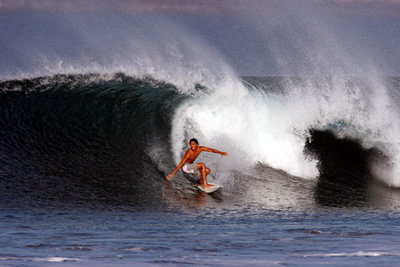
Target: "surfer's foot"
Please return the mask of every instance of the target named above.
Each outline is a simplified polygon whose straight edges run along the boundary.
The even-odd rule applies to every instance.
[[[206,188],[215,186],[210,184],[205,184],[203,187]]]

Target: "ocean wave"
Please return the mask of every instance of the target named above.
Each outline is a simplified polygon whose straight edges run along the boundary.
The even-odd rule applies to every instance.
[[[258,166],[265,166],[267,170],[279,170],[296,179],[321,179],[335,168],[342,169],[360,158],[345,153],[336,154],[329,148],[340,142],[348,152],[356,144],[359,148],[356,153],[368,153],[360,168],[346,169],[350,176],[377,178],[391,186],[399,186],[395,176],[396,172],[398,113],[389,96],[392,91],[386,87],[377,93],[370,83],[357,79],[308,79],[277,77],[245,77],[241,80],[227,79],[217,85],[192,84],[183,90],[171,83],[146,76],[134,77],[121,73],[105,74],[59,75],[29,79],[1,81],[0,86],[0,150],[1,180],[3,191],[3,199],[11,199],[10,195],[22,195],[26,198],[59,195],[60,200],[75,199],[79,201],[88,197],[88,191],[91,199],[108,199],[117,202],[137,203],[159,201],[162,197],[156,197],[154,192],[161,191],[165,174],[169,173],[181,159],[190,138],[196,137],[202,144],[229,152],[229,159],[220,160],[211,154],[203,154],[200,159],[207,162],[218,182],[232,189],[232,177],[245,176],[260,179],[268,173],[260,174]],[[317,144],[317,133],[323,133],[325,140],[329,135],[332,139],[323,146]],[[331,168],[326,163],[328,154],[336,164]],[[360,186],[356,189],[364,196],[365,186]],[[307,152],[310,143],[315,146],[311,154]],[[387,166],[385,175],[376,171]],[[343,185],[339,180],[335,180],[337,189]],[[396,89],[396,79],[391,79],[391,85]],[[368,180],[357,179],[367,185]]]

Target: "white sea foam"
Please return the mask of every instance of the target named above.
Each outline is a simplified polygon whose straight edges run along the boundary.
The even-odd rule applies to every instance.
[[[398,114],[394,109],[383,83],[371,82],[367,79],[354,83],[350,78],[333,77],[328,79],[288,83],[285,93],[269,93],[257,88],[246,88],[239,80],[232,77],[228,83],[222,83],[213,88],[211,93],[189,99],[176,110],[173,122],[172,139],[174,158],[177,163],[180,159],[190,137],[197,137],[202,144],[230,152],[230,165],[226,169],[241,169],[259,162],[277,169],[281,169],[292,175],[308,178],[317,177],[317,160],[305,156],[304,146],[310,129],[331,129],[340,137],[358,138],[366,148],[379,146],[393,161],[398,156],[399,146],[396,133],[400,131]],[[395,179],[398,167],[395,163],[394,168],[378,176],[389,185],[400,186],[400,181]],[[375,173],[379,170],[377,165]]]
[[[227,151],[230,155],[230,168],[239,169],[260,162],[275,168],[284,170],[293,175],[304,177],[314,177],[318,174],[315,160],[307,159],[303,152],[306,129],[296,129],[288,114],[285,110],[284,104],[278,96],[269,96],[260,92],[250,91],[238,81],[227,85],[223,85],[208,96],[189,100],[179,107],[174,118],[172,135],[174,147],[174,155],[176,162],[181,156],[181,151],[187,146],[186,142],[192,137],[197,137],[202,144]]]
[[[73,262],[77,261],[81,261],[81,259],[77,258],[57,257],[47,257],[43,258],[37,257],[0,257],[0,261],[28,261],[47,262],[68,262],[72,261]]]
[[[76,258],[57,257],[49,257],[47,258],[34,258],[31,260],[36,261],[53,262],[61,262],[76,261],[80,261],[80,259]]]
[[[359,252],[349,253],[344,253],[346,252],[341,253],[337,253],[313,254],[306,255],[303,257],[373,257],[392,256],[399,256],[400,254],[400,253],[393,252],[373,251],[357,251]]]

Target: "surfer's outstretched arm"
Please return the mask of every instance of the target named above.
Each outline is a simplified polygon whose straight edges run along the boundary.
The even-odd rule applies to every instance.
[[[202,151],[210,152],[222,155],[223,156],[228,156],[228,153],[226,152],[219,151],[219,150],[207,147],[201,147]]]
[[[182,168],[185,163],[186,163],[190,156],[189,151],[190,150],[188,150],[185,155],[181,161],[176,167],[173,172],[166,177],[167,180],[169,180],[175,175],[178,170]]]

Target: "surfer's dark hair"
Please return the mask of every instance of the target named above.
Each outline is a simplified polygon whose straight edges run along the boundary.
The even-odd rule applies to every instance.
[[[191,140],[190,138],[189,145],[192,141],[195,142],[198,146],[199,144],[199,143],[197,139],[196,138],[192,138]]]

